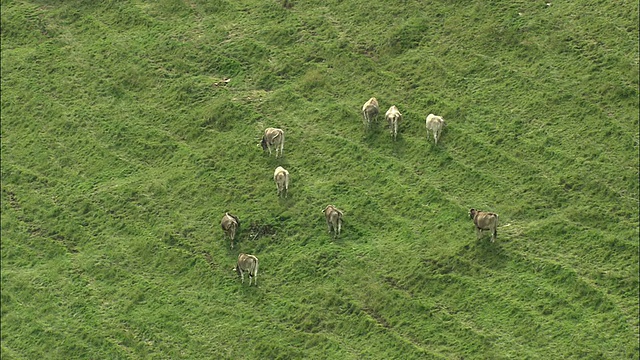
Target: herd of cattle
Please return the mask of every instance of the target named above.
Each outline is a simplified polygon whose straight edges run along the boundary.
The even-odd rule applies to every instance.
[[[491,233],[491,241],[494,242],[497,236],[498,217],[496,213],[481,211],[471,208],[468,214],[474,223],[478,240],[481,236],[483,231],[488,229]],[[283,156],[285,135],[283,129],[273,128],[266,128],[259,145],[271,155],[274,148],[276,158]],[[241,278],[244,283],[244,272],[248,274],[250,287],[252,280],[257,287],[257,279],[259,260],[255,255],[240,253],[236,265],[233,269]],[[333,205],[328,204],[323,211],[328,229],[335,239],[340,235],[343,219],[343,212]],[[230,239],[231,249],[233,249],[236,233],[240,226],[239,218],[226,211],[221,221],[221,227],[226,237]],[[273,178],[277,188],[277,197],[288,197],[289,179],[289,172],[280,165],[275,170]],[[440,116],[429,114],[426,119],[427,136],[431,131],[436,145],[443,129],[446,125],[445,120]],[[362,107],[364,125],[368,129],[379,114],[379,105],[376,98],[372,97]],[[392,138],[396,141],[398,130],[398,124],[402,119],[402,115],[394,104],[385,112],[385,118],[388,122]]]

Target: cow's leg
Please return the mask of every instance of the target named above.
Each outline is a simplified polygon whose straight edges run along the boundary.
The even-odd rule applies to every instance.
[[[492,235],[492,242],[495,242],[495,240],[497,237],[497,229],[498,228],[494,227]]]
[[[244,273],[241,269],[240,273],[241,275],[242,285],[244,282]]]

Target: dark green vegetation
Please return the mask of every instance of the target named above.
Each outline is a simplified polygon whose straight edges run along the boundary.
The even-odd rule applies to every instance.
[[[638,1],[515,1],[397,1],[295,1],[289,10],[279,1],[246,0],[70,1],[2,1],[2,359],[94,359],[139,358],[266,359],[422,359],[427,358],[638,359]],[[383,113],[394,103],[405,115],[396,144],[382,123],[365,135],[359,109],[370,96],[377,96]],[[498,212],[501,220],[496,243],[477,238],[467,212],[471,207]],[[231,270],[239,250],[260,257],[259,287],[243,286]],[[262,130],[270,125],[286,130],[285,158],[275,160],[256,146]],[[330,202],[345,211],[344,236],[332,242],[320,211]],[[242,221],[236,250],[223,240],[219,222],[225,210],[237,214]],[[423,120],[430,112],[443,116],[449,123],[437,148],[426,136]],[[277,164],[289,169],[292,179],[289,199],[278,200],[272,177]]]

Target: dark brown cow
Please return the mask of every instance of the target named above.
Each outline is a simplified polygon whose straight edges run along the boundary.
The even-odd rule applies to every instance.
[[[492,236],[491,241],[494,242],[497,236],[498,216],[496,213],[480,211],[472,208],[469,212],[470,217],[474,222],[478,239],[480,239],[483,230],[489,230],[492,232]]]
[[[226,212],[221,221],[221,226],[226,236],[230,238],[231,247],[233,250],[235,236],[240,224],[238,217],[227,212]]]
[[[257,279],[259,263],[258,259],[256,256],[248,254],[240,253],[238,257],[238,260],[236,265],[233,269],[237,274],[241,276],[242,282],[243,284],[244,280],[244,272],[247,272],[249,276],[249,287],[253,278],[254,282],[254,285],[257,286]]]

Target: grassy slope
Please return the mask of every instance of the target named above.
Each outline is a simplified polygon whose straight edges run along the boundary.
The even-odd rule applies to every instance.
[[[151,2],[72,2],[2,1],[2,358],[10,358],[545,358],[638,358],[638,5],[631,2],[553,3],[549,8],[542,2],[404,2],[394,7],[354,1],[298,2],[288,11],[275,1],[163,1]],[[381,124],[368,135],[363,132],[358,108],[371,96],[378,97],[383,111],[395,103],[406,117],[396,144]],[[494,210],[502,216],[498,242],[477,241],[466,213],[470,207]],[[261,259],[260,287],[241,286],[230,270],[239,251],[254,253]],[[254,144],[267,125],[286,129],[285,159],[267,158]],[[320,210],[329,202],[345,210],[345,232],[337,242],[329,239]],[[242,219],[239,247],[231,251],[217,224],[226,209]],[[425,139],[424,118],[430,112],[443,115],[449,124],[438,147]],[[277,202],[271,175],[279,163],[292,173],[291,198]],[[232,79],[226,87],[212,85],[226,76]],[[251,241],[255,228],[269,233]]]

